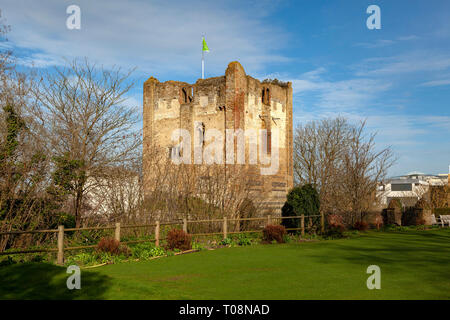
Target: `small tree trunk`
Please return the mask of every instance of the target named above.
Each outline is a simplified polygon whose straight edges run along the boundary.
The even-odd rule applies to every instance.
[[[81,207],[83,194],[80,187],[77,191],[76,193],[75,206],[74,210],[75,212],[75,218],[76,228],[79,228],[81,225]]]

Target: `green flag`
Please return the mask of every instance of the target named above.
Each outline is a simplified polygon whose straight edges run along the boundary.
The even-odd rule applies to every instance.
[[[209,49],[206,43],[205,38],[203,38],[203,42],[202,51],[209,52]]]

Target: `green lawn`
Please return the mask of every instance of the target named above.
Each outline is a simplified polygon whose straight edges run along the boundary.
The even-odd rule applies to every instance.
[[[65,282],[68,276],[63,268],[45,264],[18,264],[0,268],[0,299],[7,299],[450,299],[450,229],[427,231],[387,232],[370,232],[358,238],[278,245],[259,245],[248,247],[226,248],[158,259],[152,261],[123,263],[91,269],[82,270],[81,281],[81,290],[67,290]],[[381,267],[381,290],[368,290],[366,286],[367,277],[366,270],[372,263]]]

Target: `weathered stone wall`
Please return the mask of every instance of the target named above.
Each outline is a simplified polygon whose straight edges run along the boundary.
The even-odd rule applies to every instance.
[[[260,170],[271,166],[261,164],[259,155],[257,164],[249,164],[250,152],[255,145],[250,145],[250,139],[245,139],[245,163],[252,177],[253,190],[257,193],[269,192],[269,196],[262,199],[273,213],[279,213],[289,189],[293,187],[292,146],[292,87],[290,82],[285,84],[275,81],[268,81],[262,82],[247,75],[239,62],[231,62],[225,72],[225,76],[206,79],[199,79],[195,84],[173,81],[161,83],[155,78],[148,79],[144,84],[144,163],[147,152],[148,145],[152,142],[164,148],[169,156],[169,148],[177,144],[171,140],[172,133],[175,129],[182,128],[188,130],[191,135],[192,164],[194,161],[194,132],[202,124],[205,130],[215,129],[223,133],[225,139],[225,129],[233,129],[252,130],[266,129],[270,138],[272,131],[277,129],[279,133],[279,164],[278,171],[272,175],[262,175]],[[237,144],[236,140],[233,147],[236,160]],[[224,162],[228,146],[224,143]],[[144,177],[152,173],[144,171]]]

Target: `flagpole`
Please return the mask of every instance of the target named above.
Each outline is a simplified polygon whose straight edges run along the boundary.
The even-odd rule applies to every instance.
[[[204,54],[203,45],[202,47],[202,79],[204,79]],[[204,36],[202,36],[202,44],[203,44]]]

